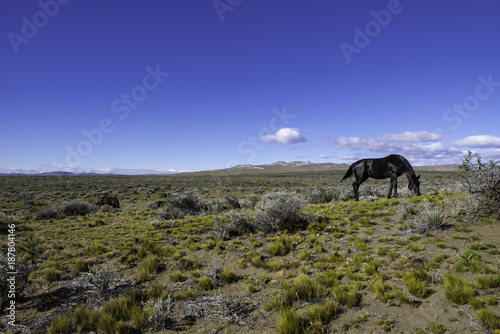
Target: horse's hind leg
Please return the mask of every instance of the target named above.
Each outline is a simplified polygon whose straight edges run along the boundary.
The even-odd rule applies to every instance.
[[[354,197],[355,201],[359,201],[359,194],[358,196],[359,184],[357,180],[352,184],[354,192]]]

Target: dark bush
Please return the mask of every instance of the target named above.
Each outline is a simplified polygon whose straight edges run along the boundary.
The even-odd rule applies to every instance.
[[[85,215],[97,211],[97,208],[93,205],[80,201],[70,201],[72,202],[68,202],[62,203],[59,209],[59,213],[65,216],[74,216]]]
[[[206,204],[202,201],[198,190],[194,189],[191,189],[187,191],[182,193],[175,193],[170,195],[168,199],[167,206],[168,211],[171,212],[174,217],[181,215],[194,215],[199,214],[206,210],[207,208]]]
[[[235,236],[240,235],[245,232],[252,232],[255,230],[251,224],[251,218],[246,210],[232,210],[225,213],[214,217],[214,235],[216,240],[225,240],[231,237]]]
[[[40,210],[35,213],[35,218],[39,220],[43,220],[55,218],[57,217],[58,213],[57,209],[56,209],[52,207],[47,207],[45,208]]]
[[[257,210],[255,214],[254,225],[255,229],[267,232],[272,231],[276,231],[295,228],[297,224],[301,224],[303,221],[300,211],[306,204],[304,200],[296,194],[287,192],[279,191],[280,192],[265,193],[255,207]]]
[[[313,188],[309,191],[307,196],[309,203],[314,204],[328,203],[335,200],[338,200],[340,196],[340,191],[336,189],[332,188],[318,187],[314,187],[316,188]]]

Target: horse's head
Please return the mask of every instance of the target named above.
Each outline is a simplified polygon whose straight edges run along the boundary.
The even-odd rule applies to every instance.
[[[416,176],[415,173],[411,178],[409,183],[408,186],[409,190],[415,192],[417,196],[419,196],[421,195],[419,187],[420,185],[420,180],[419,182],[420,175]]]

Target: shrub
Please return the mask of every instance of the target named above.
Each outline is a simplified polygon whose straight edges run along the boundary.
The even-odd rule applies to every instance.
[[[233,209],[237,209],[241,208],[240,202],[239,201],[237,197],[233,195],[226,195],[223,199],[219,199],[210,203],[209,205],[211,213],[212,212],[220,212]]]
[[[195,215],[203,212],[207,208],[206,204],[202,201],[199,193],[197,189],[191,189],[183,193],[174,193],[169,196],[167,206],[168,210],[174,218],[179,218],[185,215]]]
[[[58,213],[57,209],[56,209],[52,207],[48,207],[46,208],[45,208],[36,212],[35,214],[35,218],[39,220],[45,220],[55,218],[57,217]]]
[[[303,206],[305,206],[305,202],[302,198],[295,194],[281,191],[277,192],[267,193],[262,196],[261,200],[257,203],[254,224],[256,230],[267,232],[289,229],[293,229],[298,224],[302,222],[300,211]]]
[[[226,240],[231,237],[236,236],[248,231],[251,232],[253,231],[253,227],[250,223],[250,217],[247,210],[232,210],[221,215],[214,216],[214,234],[215,240]]]
[[[316,187],[310,190],[307,195],[308,202],[312,204],[328,203],[335,200],[338,200],[340,196],[340,191],[336,189],[332,188]]]
[[[76,216],[85,215],[91,213],[98,211],[97,210],[96,206],[80,201],[72,201],[70,202],[66,202],[61,204],[58,210],[61,215],[68,216]]]
[[[174,306],[174,299],[170,294],[166,300],[159,298],[153,307],[153,311],[148,319],[154,329],[166,329],[174,323],[174,318],[172,314]]]
[[[89,283],[93,285],[97,288],[102,291],[106,291],[110,286],[113,281],[117,279],[117,275],[116,271],[112,268],[108,266],[99,267],[97,266],[92,266],[89,270],[90,274],[88,278]]]
[[[463,177],[464,181],[464,186],[468,189],[469,193],[477,197],[478,201],[478,212],[485,214],[492,214],[499,215],[498,207],[500,206],[500,161],[495,161],[491,160],[487,163],[484,163],[478,153],[473,156],[469,150],[467,157],[466,155],[462,160],[462,165],[458,167],[467,174]]]

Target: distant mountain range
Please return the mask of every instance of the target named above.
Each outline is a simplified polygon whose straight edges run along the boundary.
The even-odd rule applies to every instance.
[[[344,163],[314,163],[307,161],[294,161],[290,162],[278,161],[270,164],[252,165],[250,164],[238,165],[225,169],[220,169],[195,172],[198,173],[207,173],[214,172],[214,173],[227,171],[234,172],[257,171],[261,170],[266,171],[313,171],[336,170],[346,170],[350,164]],[[127,175],[127,174],[115,173],[76,173],[64,171],[51,171],[53,172],[33,173],[0,173],[0,176],[27,175],[42,175],[61,176],[84,175]],[[415,171],[456,171],[459,165],[440,165],[438,166],[429,166],[415,167]],[[130,175],[153,174],[153,173],[142,172],[140,173],[129,174]],[[186,173],[195,173],[193,172],[183,172]],[[172,175],[176,173],[168,173]]]
[[[310,171],[317,170],[341,170],[348,168],[349,164],[341,163],[343,164],[331,163],[314,163],[307,161],[294,161],[290,162],[278,161],[270,164],[254,165],[245,164],[247,165],[237,165],[233,167],[229,168],[229,170],[237,170],[254,169],[277,170],[312,170]]]

